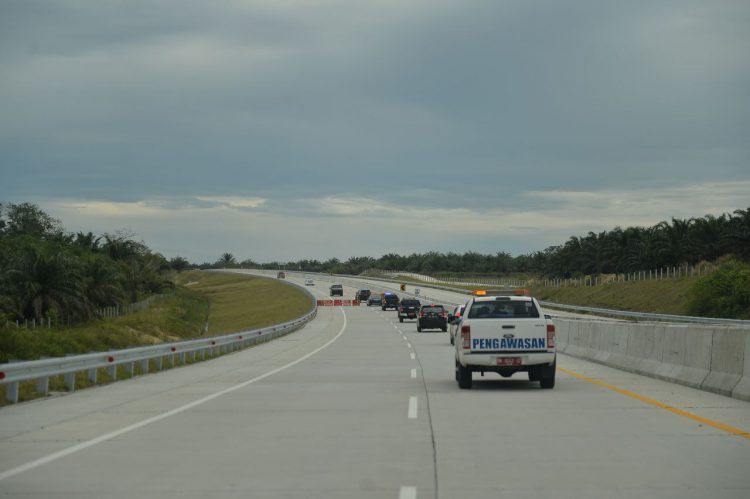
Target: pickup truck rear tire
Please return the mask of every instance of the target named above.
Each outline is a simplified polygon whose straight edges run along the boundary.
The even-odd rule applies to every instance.
[[[554,388],[555,384],[556,361],[550,366],[545,366],[540,369],[540,378],[539,378],[541,389],[550,389]]]
[[[399,322],[402,323],[403,323],[404,320],[403,317],[399,317]]]
[[[444,326],[441,328],[442,332],[447,332],[447,328],[448,327]]]
[[[422,332],[422,328],[419,326],[417,326],[417,332]]]
[[[456,359],[456,378],[460,389],[471,389],[472,385],[472,371],[467,367],[462,366]]]
[[[451,336],[450,339],[450,344],[453,345],[455,344],[453,336]]]

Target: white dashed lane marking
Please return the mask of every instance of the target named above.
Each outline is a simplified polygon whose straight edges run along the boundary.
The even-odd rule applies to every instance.
[[[399,499],[416,499],[417,495],[417,491],[416,487],[408,486],[404,486],[400,488]]]
[[[411,396],[409,400],[408,413],[408,418],[411,419],[416,419],[417,417],[417,404],[418,404],[416,396]]]

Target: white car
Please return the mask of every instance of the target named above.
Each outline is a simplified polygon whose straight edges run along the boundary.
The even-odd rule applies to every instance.
[[[449,332],[448,330],[451,345],[455,345],[455,338],[457,334],[459,327],[460,319],[466,305],[459,305],[454,307],[454,308],[449,315],[448,319],[449,321]]]
[[[472,372],[495,372],[507,378],[518,372],[527,372],[530,381],[539,381],[542,388],[553,388],[555,384],[556,358],[555,339],[555,328],[549,317],[545,315],[536,299],[528,296],[492,296],[480,290],[466,305],[459,323],[455,339],[455,374],[459,387],[463,389],[472,388]]]
[[[305,282],[305,286],[314,286],[314,283],[313,279],[306,279]]]

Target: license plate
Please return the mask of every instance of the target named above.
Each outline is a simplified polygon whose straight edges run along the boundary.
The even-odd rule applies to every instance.
[[[497,365],[502,366],[517,366],[522,365],[522,361],[520,357],[497,357]]]

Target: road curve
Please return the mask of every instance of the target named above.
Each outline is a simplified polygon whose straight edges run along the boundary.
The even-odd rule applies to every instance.
[[[452,351],[445,333],[417,333],[414,322],[397,323],[394,313],[366,307],[352,308],[321,307],[317,318],[303,329],[275,341],[198,364],[57,397],[0,409],[0,494],[10,497],[196,497],[373,498],[594,497],[750,497],[750,403],[624,372],[560,355],[557,388],[543,391],[522,376],[506,379],[491,374],[475,380],[475,390],[459,391],[453,378]],[[317,280],[312,292],[325,297],[329,282]],[[345,281],[346,298],[362,283]],[[442,291],[437,297],[447,302],[461,296]]]

